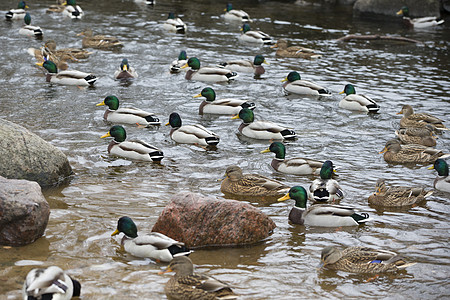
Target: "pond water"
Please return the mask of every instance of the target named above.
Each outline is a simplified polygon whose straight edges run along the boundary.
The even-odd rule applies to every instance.
[[[224,22],[222,15],[225,4],[219,1],[158,1],[154,7],[123,0],[78,1],[86,14],[83,20],[74,21],[44,12],[54,0],[29,3],[34,24],[44,28],[44,40],[55,39],[61,47],[81,47],[81,39],[75,35],[90,26],[96,33],[117,36],[126,46],[118,52],[94,50],[90,58],[70,65],[73,69],[94,72],[99,78],[93,89],[46,84],[42,71],[25,51],[30,47],[39,48],[43,42],[18,35],[22,22],[2,22],[0,33],[2,47],[0,85],[0,117],[26,127],[60,149],[67,155],[75,174],[68,185],[44,191],[52,209],[46,235],[28,247],[0,249],[0,298],[18,299],[24,278],[34,264],[59,265],[82,283],[82,299],[165,299],[163,288],[170,276],[157,274],[165,265],[129,256],[120,249],[120,238],[111,238],[119,217],[126,215],[134,219],[141,233],[149,232],[162,210],[175,193],[186,191],[221,197],[219,180],[228,165],[237,164],[247,172],[258,173],[294,185],[308,187],[313,177],[279,174],[269,166],[274,154],[259,154],[270,142],[250,141],[236,134],[240,122],[227,116],[198,116],[200,100],[191,98],[207,86],[213,86],[219,98],[230,97],[253,100],[257,104],[256,118],[270,120],[293,127],[299,135],[297,140],[287,143],[287,157],[303,156],[323,160],[329,159],[339,166],[339,182],[346,194],[342,204],[348,204],[370,214],[374,221],[364,226],[345,229],[322,229],[290,225],[286,219],[293,202],[261,203],[256,199],[250,202],[272,218],[278,227],[265,242],[253,246],[199,250],[190,255],[197,269],[231,284],[242,299],[355,298],[450,298],[449,283],[449,194],[436,192],[424,203],[411,209],[381,210],[368,205],[367,198],[373,192],[376,180],[384,176],[389,184],[424,186],[431,189],[436,173],[423,166],[388,165],[379,153],[388,139],[393,138],[400,119],[396,114],[403,104],[410,104],[418,111],[431,113],[450,124],[449,18],[442,27],[416,31],[405,29],[397,17],[354,15],[351,7],[320,4],[297,5],[292,2],[270,1],[238,1],[233,6],[247,11],[254,20],[251,26],[278,38],[318,50],[324,56],[316,61],[276,58],[273,48],[239,44],[239,24]],[[219,134],[221,141],[216,150],[208,151],[195,146],[175,144],[169,137],[170,128],[165,126],[146,129],[126,125],[129,138],[140,138],[161,148],[166,155],[161,164],[133,162],[107,156],[107,140],[99,138],[110,128],[103,120],[104,107],[94,106],[110,94],[117,95],[123,104],[153,111],[166,123],[171,112],[179,112],[185,124],[199,123]],[[317,269],[321,249],[327,245],[348,246],[364,245],[398,252],[417,264],[400,274],[377,277],[366,276]],[[230,84],[210,84],[184,80],[184,74],[170,74],[167,67],[183,48],[191,56],[199,57],[203,65],[214,64],[231,59],[250,58],[262,53],[270,64],[260,79],[244,73]],[[283,95],[280,81],[292,70],[298,70],[304,79],[316,82],[330,89],[334,96],[323,99]],[[339,93],[347,83],[352,83],[358,92],[372,97],[382,107],[378,114],[370,116],[338,109]],[[423,45],[382,41],[337,43],[335,39],[353,33],[403,36],[423,41]],[[140,76],[129,85],[113,80],[113,73],[125,56]],[[184,36],[162,32],[161,25],[172,10],[186,22],[188,29]],[[437,147],[450,152],[449,133],[439,136]],[[5,12],[16,5],[15,1],[2,1],[0,9]]]

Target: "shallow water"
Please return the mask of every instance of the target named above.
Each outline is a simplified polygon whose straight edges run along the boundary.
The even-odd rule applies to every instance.
[[[376,180],[384,176],[389,184],[426,186],[431,189],[436,173],[421,166],[388,165],[378,153],[388,139],[393,138],[400,117],[396,115],[403,104],[409,103],[418,111],[429,112],[449,122],[449,32],[446,27],[416,31],[406,30],[398,18],[383,16],[356,16],[348,6],[304,5],[279,2],[241,1],[236,7],[246,10],[254,20],[252,27],[265,31],[275,38],[287,38],[293,43],[320,50],[324,58],[315,61],[277,58],[271,48],[238,44],[239,24],[226,24],[221,17],[224,4],[213,1],[160,1],[152,8],[131,1],[79,1],[86,14],[82,21],[65,20],[59,15],[46,14],[45,10],[54,1],[42,1],[30,4],[34,24],[43,27],[45,39],[55,39],[61,47],[81,47],[81,39],[75,35],[88,26],[98,33],[116,36],[126,44],[120,52],[95,50],[91,58],[69,65],[74,69],[93,72],[100,77],[95,87],[86,89],[48,84],[26,51],[28,47],[40,47],[43,42],[17,35],[22,22],[3,22],[0,27],[2,47],[0,85],[0,116],[24,126],[59,148],[67,155],[75,174],[68,185],[44,191],[52,209],[45,236],[27,247],[0,249],[0,298],[18,299],[23,280],[33,264],[58,265],[82,282],[82,299],[164,299],[163,286],[170,276],[157,274],[165,265],[131,257],[121,251],[119,239],[110,237],[120,216],[127,215],[135,220],[141,232],[149,232],[170,197],[182,190],[222,197],[217,179],[221,178],[227,166],[237,164],[247,172],[259,173],[282,181],[289,185],[309,186],[312,178],[277,173],[269,166],[274,154],[260,154],[270,143],[245,139],[236,134],[240,122],[225,116],[198,116],[199,100],[191,98],[207,86],[213,86],[219,98],[230,97],[249,99],[257,102],[256,117],[288,125],[297,131],[299,138],[287,144],[287,157],[304,156],[322,160],[329,159],[339,166],[339,181],[346,194],[343,204],[350,204],[370,214],[375,221],[359,228],[323,229],[294,226],[286,221],[292,202],[260,203],[251,201],[276,222],[276,231],[265,241],[253,246],[234,248],[199,250],[190,255],[198,271],[205,272],[231,284],[242,299],[355,298],[449,298],[449,194],[436,192],[424,203],[411,209],[383,210],[368,206],[367,198],[373,191]],[[126,126],[129,138],[138,137],[161,148],[165,155],[161,165],[135,162],[108,157],[106,140],[99,138],[110,128],[102,119],[104,108],[94,106],[110,94],[116,94],[123,104],[153,111],[166,123],[171,112],[179,112],[185,124],[200,123],[220,135],[221,141],[215,151],[207,151],[195,146],[177,145],[170,140],[168,126],[146,129]],[[372,277],[317,269],[321,249],[327,245],[381,247],[398,252],[417,264],[401,274]],[[230,84],[210,84],[186,81],[183,74],[170,74],[167,67],[183,48],[189,56],[198,56],[203,65],[214,64],[230,59],[251,58],[261,52],[270,64],[260,80],[246,73]],[[298,70],[303,78],[328,87],[333,93],[333,97],[322,99],[283,95],[280,81],[292,70]],[[346,83],[353,83],[358,93],[367,94],[381,105],[380,113],[372,116],[338,109],[339,93]],[[398,35],[424,41],[424,45],[384,42],[360,42],[338,43],[334,40],[350,33]],[[159,28],[170,10],[176,12],[188,25],[187,35],[166,34]],[[111,77],[125,56],[137,70],[140,77],[130,84],[122,84]],[[449,150],[448,132],[438,138],[437,148]],[[16,5],[14,1],[3,1],[0,8],[3,12]]]

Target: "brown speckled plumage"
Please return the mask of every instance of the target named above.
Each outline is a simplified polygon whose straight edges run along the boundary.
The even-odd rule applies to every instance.
[[[403,187],[405,186],[386,187],[385,180],[383,179],[378,179],[376,184],[375,193],[369,196],[368,200],[371,204],[380,206],[391,207],[395,207],[408,206],[416,204],[422,201],[427,197],[431,195],[433,192],[427,191],[423,188],[419,187]]]
[[[276,52],[276,56],[280,57],[297,58],[306,58],[304,59],[320,58],[321,56],[320,54],[314,53],[313,49],[306,48],[298,46],[288,46],[288,42],[283,39],[281,39],[277,41],[277,43],[271,48],[278,48]]]
[[[444,125],[442,120],[429,114],[423,113],[414,113],[413,108],[409,105],[404,105],[401,110],[401,111],[396,114],[404,114],[400,121],[400,125],[402,128],[413,127],[426,127],[428,124],[438,129],[446,129],[445,125]]]
[[[401,145],[399,140],[393,139],[387,142],[384,149],[380,153],[384,153],[384,158],[386,162],[391,163],[407,164],[410,163],[418,163],[423,164],[432,163],[438,158],[442,156],[447,156],[440,150],[439,150],[421,145],[415,144]]]

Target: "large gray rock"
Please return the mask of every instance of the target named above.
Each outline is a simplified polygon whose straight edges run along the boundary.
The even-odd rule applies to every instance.
[[[23,127],[8,121],[0,119],[0,176],[12,179],[25,179],[38,182],[43,187],[56,185],[72,173],[72,170],[66,156],[57,148]]]
[[[411,17],[432,16],[440,16],[440,7],[439,0],[357,0],[354,6],[354,10],[359,12],[368,13],[375,13],[387,15],[395,16],[397,11],[399,11],[403,6],[407,6],[409,9],[409,13]]]
[[[276,226],[274,222],[266,215],[258,209],[246,203],[234,200],[228,200],[202,196],[199,194],[186,192],[177,194],[173,197],[168,205],[164,209],[151,231],[159,232],[184,243],[191,248],[206,246],[220,246],[241,245],[255,243],[268,237]]]
[[[25,180],[7,179],[0,176],[0,245],[19,246],[30,244],[43,235],[48,222],[50,212],[50,208],[48,203],[41,192],[41,187],[35,182]]]

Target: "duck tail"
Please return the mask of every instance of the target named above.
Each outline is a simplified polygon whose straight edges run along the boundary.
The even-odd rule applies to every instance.
[[[400,255],[396,255],[385,262],[387,264],[394,264],[397,268],[402,269],[403,269],[416,264],[415,262],[411,263],[406,262],[404,258]]]
[[[238,74],[235,72],[230,72],[226,74],[226,77],[229,79],[227,80],[232,80],[238,77]]]
[[[296,133],[295,132],[295,131],[288,129],[286,129],[280,132],[282,135],[284,139],[293,139],[297,137]]]
[[[250,102],[249,101],[245,102],[242,104],[241,105],[242,108],[249,108],[247,109],[253,110],[257,107],[256,106],[254,102]]]
[[[225,62],[217,64],[217,67],[222,68],[224,68],[228,65],[226,64],[228,63]]]
[[[367,213],[363,213],[359,214],[355,213],[349,216],[351,217],[359,224],[366,223],[364,222],[370,221],[372,220]]]
[[[145,117],[146,121],[150,124],[148,125],[159,125],[161,124],[160,119],[153,115],[149,115]]]
[[[95,82],[97,79],[98,78],[94,75],[91,74],[87,76],[83,79],[90,85],[93,86]]]
[[[192,250],[183,245],[172,245],[168,247],[169,252],[171,253],[173,257],[182,256],[187,256],[193,252]]]
[[[218,137],[206,137],[205,140],[208,145],[214,146],[218,144],[220,140]]]
[[[433,191],[428,191],[424,196],[424,198],[426,198],[432,195],[433,193]]]
[[[444,20],[442,19],[437,19],[436,21],[437,23],[435,24],[439,25],[444,23]]]

